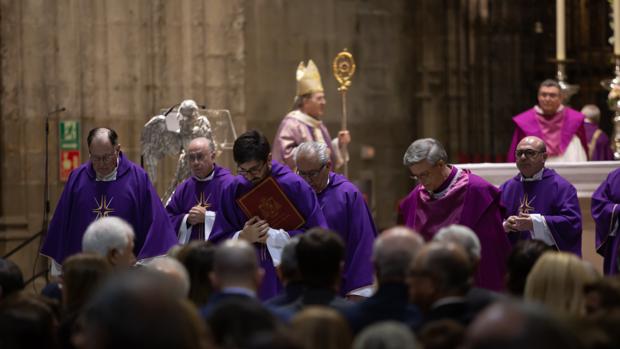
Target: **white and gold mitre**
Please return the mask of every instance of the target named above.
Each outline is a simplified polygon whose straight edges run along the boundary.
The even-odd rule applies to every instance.
[[[299,63],[296,74],[297,84],[297,96],[300,96],[311,93],[322,92],[324,91],[320,75],[318,69],[312,60],[309,60],[307,66],[305,66],[303,61]]]

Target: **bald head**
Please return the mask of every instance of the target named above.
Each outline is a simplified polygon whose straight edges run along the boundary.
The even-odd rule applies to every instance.
[[[397,226],[384,231],[375,241],[373,248],[373,254],[372,258],[374,265],[377,278],[380,284],[387,281],[395,281],[400,282],[405,281],[408,268],[414,258],[419,250],[424,244],[423,238],[416,232],[404,226]]]
[[[146,266],[151,269],[158,271],[167,277],[170,282],[171,291],[180,299],[186,298],[189,292],[190,286],[190,282],[189,275],[185,267],[177,260],[173,258],[165,256],[153,258]]]
[[[518,143],[518,147],[524,145],[522,146],[528,145],[532,147],[536,150],[540,152],[546,152],[546,146],[544,142],[541,138],[534,136],[528,136],[524,138]]]
[[[215,146],[212,140],[204,137],[199,137],[192,140],[189,144],[186,157],[193,176],[201,179],[210,175],[214,168],[215,152]]]
[[[214,256],[214,263],[212,275],[212,281],[215,287],[220,289],[226,287],[241,286],[239,287],[257,288],[262,276],[262,273],[259,267],[254,247],[244,240],[228,240],[216,248]]]
[[[192,139],[189,145],[188,149],[193,149],[191,148],[200,149],[207,149],[211,151],[215,151],[215,147],[213,141],[205,137],[198,137],[193,139]]]

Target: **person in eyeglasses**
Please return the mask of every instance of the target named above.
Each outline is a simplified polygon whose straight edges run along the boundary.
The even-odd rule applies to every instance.
[[[571,252],[581,256],[582,236],[582,219],[576,190],[574,186],[552,169],[545,168],[545,162],[548,158],[547,147],[541,138],[530,136],[521,140],[518,144],[515,151],[516,164],[520,173],[500,186],[502,193],[502,203],[505,208],[503,227],[512,243],[525,239],[538,239],[559,250]]]
[[[498,291],[504,289],[505,262],[511,248],[510,244],[502,227],[502,215],[500,203],[500,192],[495,186],[465,169],[449,164],[447,154],[442,144],[433,138],[423,138],[415,141],[409,146],[403,158],[403,163],[417,182],[415,187],[399,204],[399,223],[407,226],[417,231],[429,242],[441,228],[454,224],[463,225],[473,230],[479,238],[481,247],[480,264],[474,276],[475,286]]]
[[[348,296],[349,298],[368,297],[372,294],[373,275],[371,259],[373,242],[377,234],[376,228],[371,214],[362,194],[355,186],[342,175],[331,172],[332,166],[327,145],[323,143],[313,142],[304,142],[298,146],[295,156],[295,161],[298,175],[308,183],[316,193],[321,207],[330,228],[338,233],[346,245],[346,251],[343,275],[340,292],[342,296]]]
[[[237,176],[232,184],[223,189],[219,215],[215,222],[209,241],[219,243],[227,239],[241,239],[253,244],[257,251],[261,266],[265,272],[263,280],[258,292],[259,298],[263,300],[269,299],[281,292],[283,288],[277,276],[275,267],[279,266],[283,248],[291,237],[302,233],[311,228],[318,227],[327,228],[326,221],[316,196],[311,187],[285,165],[272,160],[270,145],[264,135],[258,131],[252,130],[244,133],[235,140],[233,147],[233,158],[237,165]],[[236,201],[269,177],[273,179],[298,212],[304,219],[304,224],[297,229],[288,231],[270,226],[268,222],[257,216],[248,218]]]
[[[542,139],[547,146],[548,162],[575,162],[588,160],[586,133],[584,123],[585,118],[583,114],[562,104],[562,94],[561,87],[557,81],[548,78],[540,84],[538,91],[538,104],[532,108],[514,117],[515,129],[510,147],[507,156],[507,162],[516,162],[515,151],[518,143],[526,136],[536,136]]]
[[[218,166],[215,162],[215,146],[212,139],[199,137],[192,140],[188,146],[186,158],[192,175],[177,187],[166,205],[166,209],[178,236],[179,243],[185,244],[192,240],[208,240],[221,204],[221,198],[222,190],[233,182],[234,177],[228,169]]]
[[[66,257],[81,251],[83,235],[90,223],[103,217],[114,216],[124,219],[131,225],[135,233],[134,253],[137,257],[138,261],[165,254],[176,242],[174,231],[158,195],[144,170],[132,162],[122,153],[116,132],[109,128],[95,128],[88,133],[87,142],[90,160],[71,172],[53,216],[41,253],[52,260],[52,275],[59,275],[62,270],[61,266]]]

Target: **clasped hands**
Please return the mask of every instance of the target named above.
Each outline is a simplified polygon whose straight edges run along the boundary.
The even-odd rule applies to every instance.
[[[348,130],[343,130],[338,132],[338,144],[339,148],[342,148],[349,144],[351,142],[351,138],[350,134]]]
[[[503,225],[506,232],[512,232],[529,231],[533,230],[533,222],[531,216],[527,214],[522,213],[517,216],[510,216],[505,220]]]
[[[265,244],[268,237],[268,232],[270,228],[267,221],[263,220],[256,216],[255,216],[246,221],[244,227],[239,234],[239,238],[247,241],[251,243],[261,243]]]
[[[192,225],[194,225],[202,223],[205,221],[206,207],[198,205],[192,207],[189,212],[188,215],[187,222]]]

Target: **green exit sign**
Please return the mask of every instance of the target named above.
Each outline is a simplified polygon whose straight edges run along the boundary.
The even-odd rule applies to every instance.
[[[79,150],[80,146],[80,126],[79,121],[69,120],[63,120],[59,122],[59,139],[60,149],[65,150]]]

